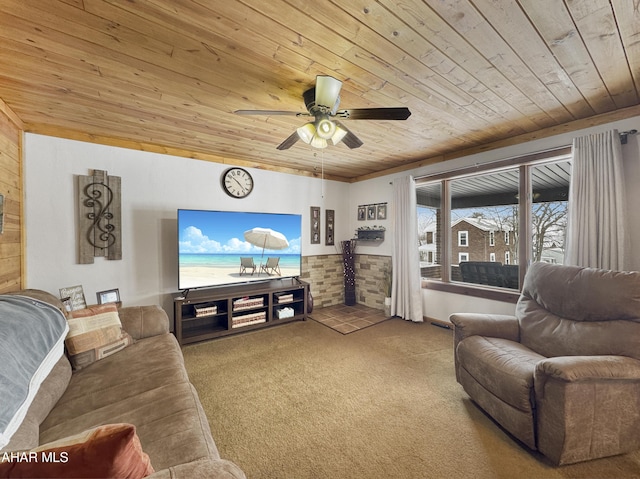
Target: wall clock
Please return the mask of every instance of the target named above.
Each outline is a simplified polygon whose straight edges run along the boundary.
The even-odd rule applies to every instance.
[[[222,188],[228,195],[234,198],[243,198],[249,195],[253,189],[254,183],[251,174],[243,168],[234,167],[224,171],[222,178]]]

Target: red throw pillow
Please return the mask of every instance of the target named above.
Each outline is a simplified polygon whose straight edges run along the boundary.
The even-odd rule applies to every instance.
[[[143,452],[140,441],[132,424],[111,424],[98,427],[70,437],[44,445],[30,451],[0,453],[0,477],[13,478],[62,478],[66,479],[83,478],[117,478],[140,479],[154,472],[147,454]]]

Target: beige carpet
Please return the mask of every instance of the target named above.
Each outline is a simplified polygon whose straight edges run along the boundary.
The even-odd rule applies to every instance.
[[[478,409],[455,381],[452,360],[452,332],[426,323],[416,324],[395,318],[353,334],[340,334],[314,321],[298,322],[184,347],[184,353],[189,374],[200,395],[221,455],[236,462],[246,473],[249,479],[274,478],[280,479],[477,478],[640,478],[640,452],[558,468],[549,465],[544,458],[520,445]]]

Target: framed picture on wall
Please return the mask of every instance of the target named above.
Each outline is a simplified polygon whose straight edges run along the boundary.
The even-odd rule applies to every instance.
[[[359,205],[358,208],[357,217],[358,221],[362,221],[366,220],[366,207],[363,205]]]
[[[387,218],[387,204],[385,203],[377,205],[377,219],[380,220],[386,220]]]
[[[311,240],[311,244],[321,244],[320,235],[320,207],[313,207],[313,205],[310,209],[310,215],[311,237],[310,235]]]
[[[334,210],[326,210],[326,220],[325,241],[325,245],[334,245],[334,222],[335,214]]]
[[[367,208],[367,220],[375,220],[376,218],[376,205],[368,205]]]

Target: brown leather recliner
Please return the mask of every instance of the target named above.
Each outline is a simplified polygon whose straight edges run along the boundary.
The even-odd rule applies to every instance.
[[[479,314],[454,314],[449,318],[455,327],[455,364],[457,380],[473,400],[511,434],[532,449],[538,450],[556,464],[567,464],[629,452],[640,448],[640,272],[618,272],[534,262],[528,270],[514,316]]]

